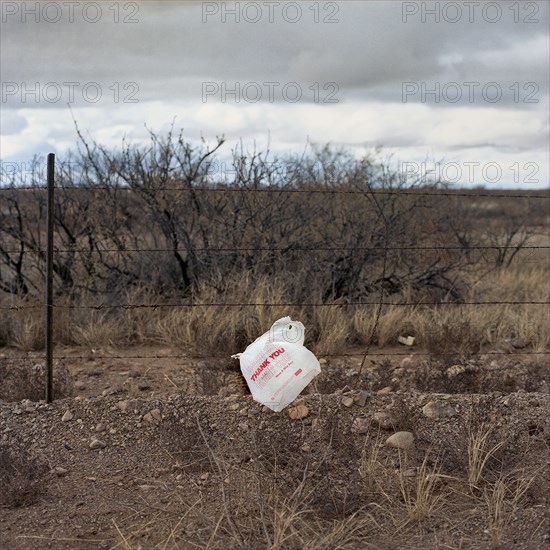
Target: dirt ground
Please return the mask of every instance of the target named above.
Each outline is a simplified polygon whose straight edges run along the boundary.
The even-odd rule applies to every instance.
[[[177,358],[177,350],[162,348],[119,350],[55,349],[66,357],[55,369],[59,379],[67,377],[56,390],[69,394],[47,405],[31,393],[31,376],[43,376],[43,356],[5,348],[0,351],[1,386],[0,425],[2,501],[0,527],[2,549],[292,548],[469,549],[550,549],[550,370],[547,356],[489,354],[467,361],[434,360],[416,354],[393,356],[405,348],[389,349],[369,358],[360,373],[361,356],[322,358],[322,371],[293,406],[278,414],[251,400],[235,360]],[[385,441],[393,433],[412,432],[413,443],[397,449]],[[10,373],[29,371],[29,381],[21,388]],[[103,358],[114,353],[127,358]]]

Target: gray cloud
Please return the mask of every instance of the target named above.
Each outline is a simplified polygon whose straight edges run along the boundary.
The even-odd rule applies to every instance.
[[[3,155],[30,155],[39,146],[62,148],[74,141],[74,130],[67,102],[71,102],[79,124],[99,139],[112,144],[124,134],[140,140],[145,134],[143,124],[164,130],[173,118],[193,136],[225,134],[231,139],[263,139],[270,130],[274,144],[302,147],[306,139],[415,149],[441,147],[449,151],[485,151],[493,145],[505,155],[513,151],[542,151],[548,146],[549,2],[521,2],[517,3],[473,2],[475,19],[470,23],[464,2],[412,2],[382,1],[300,2],[301,16],[295,24],[284,20],[282,9],[292,18],[293,3],[280,0],[278,4],[239,1],[241,22],[236,23],[230,12],[223,21],[223,8],[232,8],[235,2],[101,2],[102,16],[96,24],[85,21],[79,4],[70,23],[65,9],[59,22],[35,21],[31,13],[24,23],[21,13],[7,14],[4,6],[23,2],[2,3],[1,62]],[[220,96],[223,85],[230,89],[247,86],[250,93],[260,88],[263,97],[256,103],[228,95],[225,103]],[[284,84],[297,81],[302,91],[301,101],[292,104],[281,96]],[[493,4],[501,6],[500,20],[490,23],[482,13]],[[421,10],[439,6],[440,23]],[[453,17],[455,4],[464,8],[458,23],[445,21]],[[263,15],[257,23],[247,22],[259,5]],[[217,91],[207,98],[202,95],[207,82]],[[270,103],[268,82],[275,82],[274,103]],[[338,19],[337,24],[315,22],[315,17]],[[332,91],[337,103],[323,104]],[[490,102],[499,87],[502,95],[499,101]],[[269,22],[269,4],[274,11],[274,22]],[[38,102],[31,91],[38,86]],[[453,102],[458,89],[462,99]],[[202,22],[207,10],[215,11]],[[131,16],[137,23],[123,23]],[[120,22],[114,22],[116,7]],[[473,83],[474,101],[469,101]],[[537,17],[538,23],[524,22]],[[409,91],[404,104],[403,91]]]
[[[485,22],[478,7],[474,23],[469,23],[466,11],[459,23],[428,23],[422,23],[421,14],[402,20],[403,2],[357,2],[319,3],[338,6],[335,24],[314,23],[313,2],[303,2],[301,19],[295,25],[284,21],[281,12],[273,6],[275,21],[270,24],[265,3],[239,2],[241,22],[237,24],[229,13],[223,22],[222,3],[229,7],[234,3],[142,2],[134,18],[140,21],[134,24],[113,23],[114,12],[104,3],[102,19],[96,23],[86,23],[75,8],[75,22],[43,23],[23,22],[12,15],[2,27],[2,80],[17,83],[78,82],[81,86],[92,81],[107,89],[115,83],[137,82],[142,100],[185,98],[190,101],[201,101],[202,81],[236,83],[276,81],[283,83],[295,80],[301,84],[337,82],[343,100],[358,91],[377,91],[377,98],[392,101],[401,96],[402,81],[435,83],[477,81],[481,83],[495,81],[505,87],[516,81],[537,82],[542,93],[548,91],[548,29],[543,22],[548,18],[548,4],[540,2],[539,24],[514,24],[514,13],[504,8],[501,21],[493,24]],[[246,23],[244,6],[252,4],[262,5],[262,19],[257,23]],[[203,11],[209,7],[220,10],[202,23]],[[118,15],[121,20],[130,15],[127,9]],[[5,107],[17,105],[14,96]],[[329,16],[326,10],[318,14],[321,19]]]

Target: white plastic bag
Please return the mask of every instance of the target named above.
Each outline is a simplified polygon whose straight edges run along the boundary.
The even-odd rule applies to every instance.
[[[301,322],[292,321],[290,317],[284,317],[275,322],[269,331],[262,335],[249,345],[243,353],[232,356],[239,359],[242,373],[245,378],[254,399],[274,411],[279,412],[289,405],[321,370],[319,362],[313,353],[303,346],[305,331],[304,326]]]

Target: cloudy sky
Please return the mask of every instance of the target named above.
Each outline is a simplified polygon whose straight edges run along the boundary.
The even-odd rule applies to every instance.
[[[0,79],[2,83],[0,157],[4,172],[39,155],[55,152],[60,155],[77,144],[72,116],[87,136],[109,147],[119,146],[123,138],[142,144],[149,128],[161,133],[167,131],[173,120],[189,140],[205,139],[213,143],[219,134],[227,138],[227,150],[240,141],[249,147],[302,152],[308,143],[344,145],[359,156],[382,146],[385,155],[392,154],[410,174],[426,169],[458,184],[541,189],[549,185],[549,5],[548,1],[404,2],[399,1],[203,2],[166,1],[162,2],[14,2],[2,0]]]

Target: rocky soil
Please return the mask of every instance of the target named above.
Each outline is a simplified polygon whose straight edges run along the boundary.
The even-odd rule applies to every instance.
[[[323,359],[322,373],[294,404],[281,413],[274,413],[252,400],[232,360],[198,360],[174,358],[174,349],[144,349],[127,351],[128,358],[101,359],[96,352],[74,349],[63,352],[69,357],[56,367],[58,399],[47,405],[30,391],[44,373],[40,355],[5,349],[0,358],[0,527],[3,549],[294,548],[367,548],[400,549],[457,548],[550,549],[550,434],[549,363],[518,354],[485,356],[469,361],[427,361],[419,357],[375,357],[360,373],[358,356]],[[17,384],[16,372],[25,372],[24,385]],[[154,359],[133,359],[137,355],[154,355]]]

